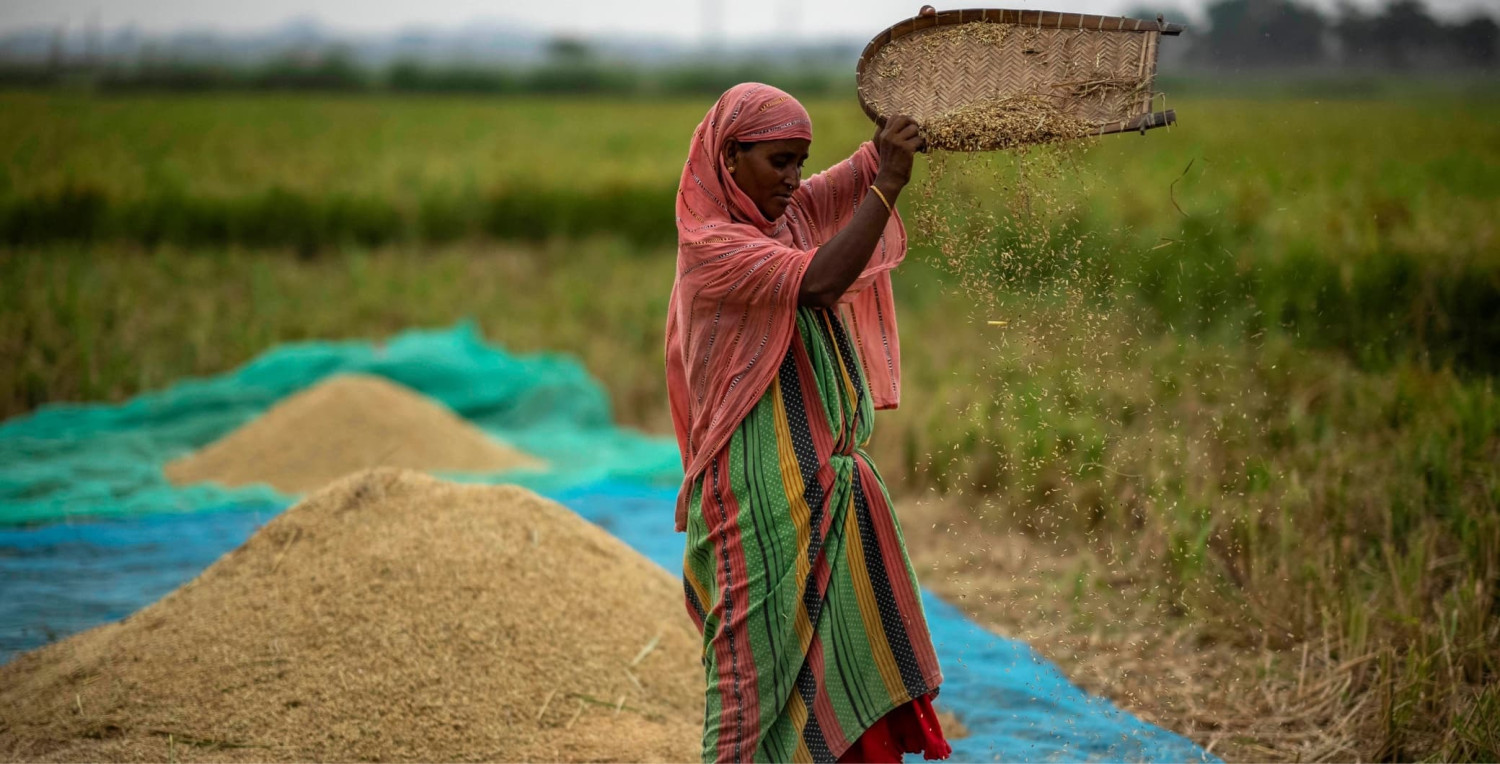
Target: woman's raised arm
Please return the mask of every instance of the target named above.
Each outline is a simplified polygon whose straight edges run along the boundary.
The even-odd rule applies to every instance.
[[[807,267],[798,296],[800,306],[833,307],[865,269],[883,232],[899,193],[910,180],[914,154],[925,145],[916,122],[905,116],[895,116],[878,127],[874,142],[880,160],[873,184],[878,193],[867,193],[849,222],[818,249]]]

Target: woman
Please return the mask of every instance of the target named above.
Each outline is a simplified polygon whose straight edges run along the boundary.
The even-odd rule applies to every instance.
[[[676,510],[676,529],[687,533],[683,581],[689,613],[703,634],[707,690],[702,754],[706,761],[900,761],[904,751],[941,759],[950,753],[930,703],[942,680],[904,544],[884,485],[864,451],[875,409],[896,407],[899,395],[899,352],[889,273],[906,255],[905,232],[892,205],[910,177],[914,153],[924,145],[914,122],[901,116],[890,120],[848,160],[802,183],[800,171],[813,135],[808,114],[794,98],[766,84],[746,83],[726,91],[695,131],[677,196],[678,260],[665,335],[670,406],[687,473]]]

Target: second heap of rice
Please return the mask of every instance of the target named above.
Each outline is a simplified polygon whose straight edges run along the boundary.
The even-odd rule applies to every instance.
[[[394,382],[372,375],[338,375],[284,399],[256,419],[195,452],[166,464],[165,475],[176,485],[210,481],[231,487],[263,482],[286,494],[300,494],[317,489],[354,471],[378,467],[395,467],[423,471],[486,473],[542,467],[542,462],[494,439],[438,403]]]

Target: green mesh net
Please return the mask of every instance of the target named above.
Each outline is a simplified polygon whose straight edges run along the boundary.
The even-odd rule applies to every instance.
[[[516,356],[485,342],[473,324],[463,323],[446,330],[405,332],[387,341],[308,342],[280,346],[233,372],[207,379],[185,381],[119,405],[53,405],[0,425],[0,524],[41,523],[77,516],[112,516],[191,511],[242,502],[287,504],[293,499],[264,486],[230,488],[209,484],[177,487],[166,481],[161,468],[169,461],[204,446],[260,415],[276,402],[338,373],[362,373],[382,376],[439,401],[478,427],[548,462],[547,470],[478,475],[443,475],[455,479],[519,483],[545,494],[608,478],[671,486],[682,478],[676,442],[620,428],[612,422],[607,395],[577,362],[559,354]]]

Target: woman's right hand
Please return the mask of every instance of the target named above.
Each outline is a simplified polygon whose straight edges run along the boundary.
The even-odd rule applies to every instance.
[[[919,126],[916,121],[904,115],[897,115],[882,121],[878,127],[874,141],[879,158],[879,168],[875,182],[888,187],[883,190],[900,190],[910,181],[915,153],[925,147],[925,139],[921,136]]]
[[[879,123],[874,141],[880,164],[873,184],[880,194],[859,192],[863,197],[853,215],[844,226],[816,250],[804,273],[798,295],[798,305],[825,308],[834,307],[867,266],[888,223],[900,191],[910,181],[914,153],[925,145],[916,122],[907,116],[894,116]]]

